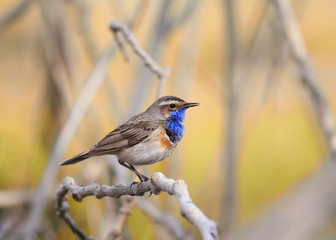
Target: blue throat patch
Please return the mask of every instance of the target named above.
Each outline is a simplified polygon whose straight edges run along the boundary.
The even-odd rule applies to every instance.
[[[182,123],[183,123],[185,118],[185,114],[186,108],[182,108],[177,111],[170,114],[170,119],[167,123],[167,125],[168,129],[167,134],[172,142],[175,143],[179,142],[183,137],[185,133],[185,128]]]

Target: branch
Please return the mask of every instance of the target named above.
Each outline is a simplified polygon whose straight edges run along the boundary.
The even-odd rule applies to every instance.
[[[81,36],[81,39],[89,56],[91,62],[94,63],[96,62],[99,56],[102,51],[100,46],[98,44],[92,24],[91,19],[92,21],[92,13],[93,9],[89,1],[78,0],[70,1],[74,6],[77,12],[77,27]],[[110,115],[114,117],[118,121],[123,118],[124,113],[121,109],[121,105],[118,93],[112,79],[111,75],[107,73],[106,77],[105,82],[108,86],[103,88],[104,91],[106,91],[106,96],[109,98],[108,101],[114,104],[109,104],[108,110],[110,111]]]
[[[147,215],[157,223],[166,228],[175,238],[176,239],[186,239],[191,236],[184,231],[184,230],[181,224],[177,218],[173,215],[167,212],[164,212],[149,201],[142,198],[138,198],[136,202],[137,202],[137,206]]]
[[[238,65],[240,54],[239,47],[240,49],[240,42],[239,34],[236,22],[236,2],[233,0],[224,0],[226,13],[226,26],[228,38],[226,47],[227,53],[226,74],[225,79],[227,94],[226,99],[227,114],[225,115],[226,119],[225,124],[226,124],[225,131],[225,151],[223,154],[222,164],[223,168],[222,173],[225,177],[225,184],[221,203],[220,224],[224,231],[231,231],[236,223],[238,206],[237,181],[236,183],[237,175],[237,161],[238,149],[240,138],[241,122],[239,114],[240,106],[241,92],[238,92],[237,84],[238,76]]]
[[[336,193],[335,189],[336,181],[336,166],[334,162],[327,162],[317,173],[302,184],[293,191],[286,197],[276,204],[272,206],[254,223],[234,233],[225,239],[230,240],[247,240],[251,239],[266,240],[286,240],[309,239],[321,239],[320,235],[324,230],[333,225],[336,217]]]
[[[301,74],[301,81],[304,86],[313,105],[318,121],[326,139],[333,162],[326,162],[319,171],[286,197],[263,214],[257,222],[231,235],[226,239],[233,240],[238,240],[253,239],[264,240],[268,239],[277,240],[308,239],[314,239],[321,238],[320,234],[335,222],[336,214],[336,193],[334,190],[336,182],[336,167],[335,163],[336,159],[336,143],[335,124],[331,109],[327,99],[322,89],[312,64],[299,28],[290,4],[289,0],[272,0],[276,13],[276,19],[294,60]]]
[[[148,48],[148,52],[152,58],[156,60],[157,62],[161,62],[162,54],[163,50],[163,46],[167,37],[169,33],[169,29],[168,24],[170,27],[168,16],[171,11],[171,6],[173,1],[169,0],[160,1],[160,6],[155,18],[153,21],[154,25],[150,32],[151,36],[148,37],[149,41]],[[134,113],[140,111],[139,107],[144,101],[145,97],[149,95],[149,90],[147,86],[152,83],[151,77],[148,73],[147,69],[140,68],[136,75],[135,85],[134,90],[132,95],[133,97],[131,101],[131,108],[130,112],[134,114]],[[163,89],[162,84],[158,87],[156,99],[158,98],[163,94]]]
[[[160,85],[157,94],[157,98],[162,96],[165,84],[170,71],[168,68],[163,69],[158,65],[146,51],[142,49],[142,48],[137,40],[125,24],[118,22],[114,21],[110,23],[110,28],[113,32],[117,42],[120,49],[123,53],[125,58],[128,59],[121,36],[125,39],[132,48],[135,54],[143,61],[145,66],[154,74],[158,77],[160,81]]]
[[[114,217],[114,221],[111,230],[109,231],[107,239],[110,240],[115,240],[120,239],[124,227],[127,222],[128,218],[131,214],[132,210],[136,203],[134,197],[128,196],[127,198],[122,201],[122,205],[119,208],[118,214]],[[120,178],[115,182],[120,182],[124,183],[128,181],[124,178],[122,178],[126,176],[115,176]],[[117,172],[115,164],[111,164],[111,168],[112,170]],[[116,163],[115,159],[110,159],[115,163]],[[137,169],[141,171],[142,166]],[[134,181],[136,181],[136,177],[134,177]]]
[[[321,86],[308,53],[301,33],[294,15],[289,0],[275,0],[273,1],[279,25],[290,49],[293,58],[296,63],[301,75],[303,84],[314,107],[315,113],[327,143],[331,157],[336,159],[336,139],[335,122],[331,108]]]
[[[31,0],[21,0],[14,5],[6,12],[1,14],[0,19],[0,32],[2,31],[8,26],[16,20],[19,20],[19,18],[29,7],[33,1]]]
[[[22,189],[23,190],[16,189],[18,190],[0,190],[0,209],[4,208],[15,207],[26,204],[30,203],[33,197],[34,190]]]
[[[65,9],[61,1],[54,1],[46,0],[37,2],[41,10],[41,15],[42,19],[41,23],[41,33],[44,53],[46,57],[46,69],[48,69],[48,85],[53,86],[52,91],[56,93],[56,98],[59,99],[59,104],[57,107],[57,112],[66,112],[70,109],[72,102],[72,94],[71,81],[75,79],[73,75],[73,70],[74,68],[71,63],[70,55],[72,47],[70,47],[69,28],[65,23],[66,21]],[[56,114],[56,116],[60,114]],[[62,17],[55,17],[60,16]]]
[[[112,42],[98,61],[87,81],[71,112],[69,117],[57,138],[49,158],[47,167],[45,171],[33,203],[27,222],[25,235],[25,239],[30,240],[35,238],[36,230],[41,221],[42,214],[45,207],[48,194],[48,190],[54,181],[59,170],[58,165],[59,160],[63,157],[69,144],[90,104],[103,81],[107,73],[115,51],[115,46]]]
[[[172,32],[176,30],[178,28],[182,26],[192,17],[194,12],[196,11],[199,6],[201,1],[197,0],[189,0],[185,2],[184,6],[181,10],[179,15],[170,20],[171,24],[167,24],[168,26],[167,32]]]
[[[119,208],[118,215],[115,220],[112,228],[108,235],[107,239],[110,240],[115,240],[120,239],[120,238],[122,234],[123,228],[132,212],[132,210],[136,203],[134,197],[127,197],[123,202],[121,207]]]
[[[65,199],[67,192],[71,192],[73,199],[79,202],[84,198],[90,196],[94,196],[99,199],[106,197],[118,198],[125,195],[132,196],[142,196],[147,192],[158,194],[162,191],[175,196],[180,206],[181,215],[188,221],[196,226],[202,234],[203,239],[219,239],[217,224],[213,221],[207,218],[204,214],[192,201],[187,190],[187,186],[183,180],[175,180],[166,178],[162,173],[158,172],[153,174],[150,181],[126,185],[110,186],[104,185],[100,186],[95,182],[87,186],[77,186],[72,178],[68,177],[65,178],[56,193],[56,209],[57,215],[64,219],[74,233],[78,235],[82,239],[89,239],[75,224],[68,212],[69,210],[69,206]]]

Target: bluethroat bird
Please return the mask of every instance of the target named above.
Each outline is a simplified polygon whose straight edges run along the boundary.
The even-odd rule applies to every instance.
[[[155,101],[146,111],[135,116],[108,134],[104,138],[89,149],[67,160],[63,161],[60,165],[68,165],[77,163],[91,157],[104,155],[108,154],[117,156],[119,164],[129,169],[137,175],[141,182],[149,180],[148,178],[136,170],[133,165],[146,165],[155,163],[163,160],[170,156],[177,144],[185,134],[185,129],[183,125],[186,108],[198,106],[198,103],[188,103],[178,97],[170,96],[164,96]]]

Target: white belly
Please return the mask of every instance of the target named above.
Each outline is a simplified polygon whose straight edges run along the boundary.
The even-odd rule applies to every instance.
[[[163,147],[159,139],[159,134],[157,133],[162,130],[158,129],[152,133],[152,134],[147,138],[151,140],[145,140],[145,141],[134,146],[124,150],[117,155],[119,161],[123,161],[132,165],[146,165],[155,163],[163,160],[171,155],[175,148],[176,144],[175,144],[169,149]],[[164,135],[165,138],[169,139],[165,133]]]

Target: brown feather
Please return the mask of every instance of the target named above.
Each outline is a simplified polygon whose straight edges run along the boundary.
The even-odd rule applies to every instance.
[[[160,126],[160,122],[153,122],[153,120],[145,115],[137,115],[132,118],[124,124],[117,128],[113,131],[108,134],[100,141],[96,144],[90,149],[90,153],[96,156],[106,154],[116,154],[123,149],[133,146],[139,143],[144,141],[150,134],[155,129]]]

